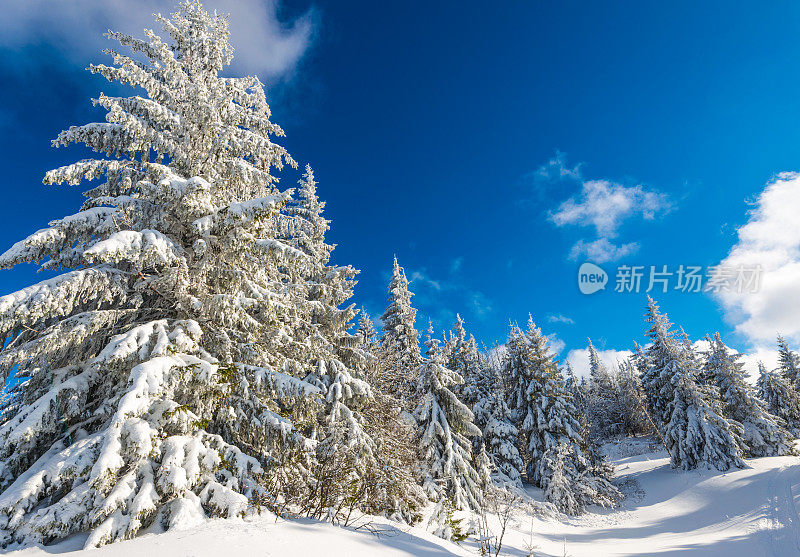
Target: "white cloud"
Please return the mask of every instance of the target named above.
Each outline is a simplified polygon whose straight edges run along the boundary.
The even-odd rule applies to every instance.
[[[548,322],[553,323],[574,324],[574,320],[571,318],[562,314],[551,314],[547,316]]]
[[[576,260],[583,256],[596,263],[603,263],[617,260],[628,255],[635,253],[639,246],[636,242],[617,245],[605,238],[600,238],[590,242],[580,239],[570,250],[570,259]]]
[[[762,267],[760,286],[757,292],[750,292],[745,288],[741,293],[735,288],[714,294],[725,311],[727,320],[735,325],[735,330],[757,349],[768,346],[774,346],[776,336],[779,332],[796,343],[800,341],[800,217],[800,173],[782,173],[770,182],[758,197],[753,208],[750,212],[748,222],[738,229],[738,241],[720,264],[730,269]]]
[[[570,364],[576,376],[581,377],[589,377],[589,352],[587,348],[569,350],[566,359]],[[598,355],[602,363],[610,370],[614,369],[618,364],[634,354],[629,350],[622,350],[608,349],[606,350],[597,350]]]
[[[90,61],[103,61],[102,49],[110,47],[111,43],[102,35],[109,28],[141,37],[143,29],[150,28],[159,33],[160,29],[152,16],[153,13],[169,14],[175,11],[177,2],[172,0],[140,0],[133,2],[121,0],[12,0],[3,4],[3,16],[0,20],[0,47],[15,48],[44,43],[54,43],[70,60],[85,66]],[[231,42],[235,49],[233,66],[237,74],[257,74],[263,81],[271,81],[290,74],[311,43],[314,27],[315,12],[311,11],[285,24],[278,19],[279,0],[210,0],[204,4],[207,10],[230,14]]]
[[[618,244],[615,240],[623,223],[632,218],[640,218],[646,220],[653,220],[660,214],[667,212],[671,206],[667,196],[663,193],[649,189],[642,185],[628,186],[607,179],[588,180],[584,178],[579,164],[571,168],[566,165],[566,156],[562,153],[557,153],[556,157],[538,169],[534,176],[537,180],[546,181],[568,180],[580,183],[580,191],[570,198],[564,201],[548,216],[557,227],[575,226],[594,228],[594,239],[581,239],[571,248],[570,259],[577,259],[584,256],[598,263],[616,260],[635,252],[639,246],[634,242]]]
[[[581,193],[563,202],[550,217],[557,226],[573,225],[594,226],[599,237],[615,237],[622,222],[631,216],[638,215],[647,220],[653,220],[656,214],[666,209],[668,205],[665,194],[646,190],[642,185],[626,186],[606,180],[583,181]]]

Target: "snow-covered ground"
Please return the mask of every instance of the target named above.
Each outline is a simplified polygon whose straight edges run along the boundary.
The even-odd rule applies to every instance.
[[[596,556],[655,555],[708,555],[730,557],[781,556],[800,555],[800,520],[797,509],[800,492],[800,457],[777,457],[748,460],[749,468],[729,472],[672,470],[663,451],[653,451],[648,440],[637,439],[606,445],[606,451],[617,466],[617,481],[627,496],[620,509],[595,511],[577,518],[517,514],[504,541],[503,555]],[[270,556],[341,555],[349,557],[410,555],[417,556],[476,555],[476,544],[467,541],[460,546],[440,540],[418,527],[407,529],[379,519],[371,524],[373,530],[344,528],[304,520],[287,522],[262,517],[243,520],[214,520],[193,529],[152,534],[91,551],[92,557],[154,555],[189,557],[256,555]],[[81,557],[82,539],[76,538],[48,548],[32,548],[11,554],[15,557],[41,557],[49,553],[71,552],[74,557]],[[540,491],[531,489],[530,496],[540,500]]]

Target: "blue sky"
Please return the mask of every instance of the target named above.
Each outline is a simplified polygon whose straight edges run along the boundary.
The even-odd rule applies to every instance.
[[[562,355],[585,346],[587,336],[603,349],[621,350],[643,341],[645,294],[602,291],[587,297],[577,289],[577,267],[587,259],[601,264],[612,276],[618,265],[716,265],[738,245],[741,262],[756,263],[777,249],[769,243],[778,231],[786,259],[766,270],[785,279],[766,295],[735,300],[677,291],[656,296],[663,308],[695,338],[719,330],[735,349],[765,352],[778,329],[800,343],[800,324],[792,321],[800,296],[793,280],[800,234],[774,214],[774,205],[800,213],[800,185],[787,177],[777,192],[764,189],[779,172],[800,170],[800,76],[800,4],[793,2],[669,2],[507,2],[488,8],[485,2],[442,3],[296,2],[209,0],[207,6],[234,11],[231,30],[239,58],[233,70],[259,73],[268,85],[274,118],[287,132],[286,146],[299,162],[313,164],[331,220],[336,261],[362,269],[355,299],[374,315],[383,311],[392,256],[396,254],[412,282],[421,319],[447,328],[458,311],[476,337],[488,345],[504,340],[510,320],[526,321],[529,311],[544,330],[564,343]],[[169,2],[76,1],[12,0],[8,19],[0,27],[0,152],[5,204],[0,205],[0,243],[8,246],[56,218],[78,210],[80,189],[40,185],[44,171],[82,155],[79,150],[52,150],[48,143],[63,127],[99,118],[88,99],[110,85],[82,70],[91,61],[104,61],[99,36],[105,25],[138,33],[154,9],[169,10]],[[0,293],[7,293],[40,279],[30,268],[0,272]],[[574,254],[576,247],[600,240],[617,248],[617,257],[607,262],[595,252]],[[736,231],[755,220],[768,232],[743,248]],[[299,176],[291,171],[283,174],[283,186],[291,186]]]

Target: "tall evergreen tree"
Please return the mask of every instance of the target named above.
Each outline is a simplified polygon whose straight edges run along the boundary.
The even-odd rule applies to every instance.
[[[484,448],[491,464],[493,481],[499,486],[521,488],[524,463],[516,446],[519,433],[512,420],[510,411],[506,403],[501,377],[496,369],[484,358],[479,359],[479,368],[464,389],[464,399],[474,401],[472,408],[475,424],[482,430],[482,439],[475,438],[478,443],[472,449],[479,452]]]
[[[572,396],[573,403],[580,415],[585,417],[588,402],[589,392],[589,386],[584,377],[579,378],[575,376],[574,371],[569,361],[567,361],[564,368],[565,388],[568,394]]]
[[[586,407],[587,417],[590,423],[593,434],[598,437],[606,437],[621,433],[621,426],[623,410],[619,403],[616,381],[613,374],[600,359],[599,355],[589,338],[588,343],[589,369],[588,400]]]
[[[767,371],[763,363],[759,361],[759,377],[756,384],[759,391],[759,396],[766,404],[769,412],[782,419],[794,437],[800,436],[800,397],[791,384],[779,371]]]
[[[374,442],[364,430],[362,416],[356,410],[362,410],[373,396],[368,384],[361,379],[373,355],[359,347],[358,337],[347,331],[356,313],[354,306],[338,307],[351,298],[357,272],[353,267],[330,265],[330,257],[335,247],[324,240],[331,222],[323,217],[325,203],[318,199],[316,181],[313,170],[307,164],[295,199],[289,200],[286,210],[289,218],[286,228],[286,242],[308,256],[308,263],[300,271],[304,286],[303,295],[296,301],[295,342],[291,347],[295,360],[310,362],[311,368],[304,379],[324,393],[324,411],[320,413],[316,449],[316,457],[308,483],[312,500],[306,503],[310,516],[331,518],[328,508],[338,508],[344,499],[352,499],[351,490],[366,488],[362,484],[372,481],[373,470],[378,467]]]
[[[361,508],[366,513],[384,515],[396,520],[412,524],[420,519],[422,510],[427,502],[427,495],[418,483],[418,474],[420,463],[417,447],[417,428],[408,415],[402,411],[400,401],[390,392],[382,391],[378,379],[381,363],[377,353],[378,347],[377,334],[367,312],[362,308],[357,332],[358,346],[367,359],[364,371],[365,380],[373,386],[372,395],[363,412],[365,430],[374,442],[374,455],[377,466],[368,468],[361,482],[349,484],[350,489],[349,502],[357,495],[367,503]]]
[[[779,368],[782,374],[789,382],[795,390],[800,390],[800,356],[789,348],[788,344],[783,336],[779,335],[777,340],[779,351]]]
[[[530,317],[527,331],[523,333],[518,326],[513,325],[506,347],[503,369],[514,406],[512,410],[518,424],[528,480],[543,489],[553,503],[564,512],[579,513],[589,504],[613,505],[620,497],[619,493],[607,479],[608,468],[602,465],[601,459],[594,460],[596,454],[589,440],[582,436],[578,412],[565,388],[565,383],[553,355],[549,350],[546,339]],[[559,489],[549,488],[555,480]]]
[[[474,415],[456,396],[451,390],[451,386],[463,383],[463,379],[455,372],[445,366],[438,339],[432,338],[433,330],[430,326],[426,356],[419,369],[418,402],[414,412],[420,431],[419,445],[424,465],[424,477],[423,486],[431,499],[437,503],[437,511],[430,521],[436,534],[451,539],[453,526],[450,514],[451,509],[478,509],[482,500],[481,475],[473,466],[471,437],[480,437],[481,431],[474,423]]]
[[[375,382],[379,367],[379,360],[378,355],[379,343],[377,334],[373,323],[363,306],[360,311],[360,316],[356,333],[357,347],[364,359],[363,364],[360,366],[363,378],[374,387],[376,387]]]
[[[601,395],[605,395],[614,391],[613,378],[610,371],[601,360],[599,355],[590,338],[588,340],[589,371],[593,389],[597,390]]]
[[[670,454],[672,466],[691,470],[702,464],[722,470],[745,466],[741,459],[739,429],[722,415],[722,409],[717,402],[719,395],[696,381],[699,371],[696,367],[696,356],[690,353],[685,342],[676,338],[666,315],[662,314],[653,298],[648,298],[647,321],[651,324],[647,334],[652,343],[644,350],[646,364],[642,376],[642,383],[657,425],[661,427],[663,439]]]
[[[574,391],[578,383],[578,381],[574,373],[574,371],[569,361],[566,361],[564,367],[565,387],[570,393],[574,393]]]
[[[623,435],[644,435],[653,433],[652,426],[647,415],[647,399],[635,363],[635,357],[624,360],[619,365],[616,382],[617,388],[617,404],[620,409],[620,430]]]
[[[707,338],[710,346],[706,356],[704,366],[706,375],[710,377],[719,390],[725,416],[739,424],[742,430],[742,450],[745,455],[755,457],[782,455],[791,453],[791,437],[782,424],[780,419],[768,412],[766,404],[756,396],[756,390],[747,380],[740,354],[727,350],[718,333],[713,338]]]
[[[360,349],[373,353],[377,353],[379,345],[377,334],[373,323],[365,309],[362,307],[360,312],[361,316],[358,323],[358,331],[357,333]]]
[[[511,394],[512,408],[519,428],[522,441],[522,452],[526,456],[527,476],[531,482],[540,485],[542,478],[542,472],[539,467],[545,451],[557,445],[561,436],[579,445],[581,441],[578,436],[580,426],[577,420],[577,411],[565,413],[559,412],[558,418],[568,423],[551,424],[549,415],[554,403],[563,404],[565,401],[557,401],[558,389],[554,372],[558,373],[553,354],[549,351],[546,338],[536,326],[531,318],[526,332],[514,326],[509,337],[504,368]]]
[[[416,310],[411,303],[412,294],[409,290],[408,281],[402,268],[394,257],[392,278],[389,287],[389,304],[382,317],[382,334],[379,353],[382,362],[380,382],[384,390],[394,392],[400,401],[409,401],[411,397],[421,359],[419,348],[419,334],[415,327]]]
[[[17,389],[19,404],[0,422],[0,537],[3,543],[47,543],[81,531],[89,531],[88,547],[128,537],[156,522],[166,527],[211,516],[234,516],[254,501],[272,501],[291,494],[272,490],[271,473],[290,466],[292,476],[303,481],[315,456],[313,435],[336,420],[353,427],[369,390],[348,374],[351,342],[345,330],[351,310],[335,308],[350,295],[354,270],[347,268],[328,278],[324,295],[314,279],[328,273],[327,260],[289,230],[311,230],[310,220],[293,212],[292,190],[278,191],[273,170],[295,162],[273,139],[284,134],[272,121],[260,80],[219,76],[232,59],[226,17],[207,14],[197,1],[186,1],[171,18],[157,17],[168,39],[149,32],[145,41],[111,31],[108,36],[133,51],[135,59],[111,50],[114,64],[90,67],[110,81],[139,87],[145,96],[116,97],[101,94],[95,102],[107,111],[106,122],[74,126],[58,135],[54,146],[82,143],[99,155],[46,173],[46,184],[94,182],[80,213],[50,223],[0,256],[0,267],[40,261],[45,269],[72,270],[0,299],[0,330],[5,340],[0,357],[0,371],[5,378],[11,370],[30,379]]]
[[[463,320],[458,313],[449,337],[443,345],[443,353],[447,367],[461,375],[465,382],[463,386],[455,386],[454,391],[465,404],[471,408],[475,403],[474,392],[468,393],[470,385],[475,381],[475,377],[479,372],[479,354],[476,342],[471,334],[468,338]]]

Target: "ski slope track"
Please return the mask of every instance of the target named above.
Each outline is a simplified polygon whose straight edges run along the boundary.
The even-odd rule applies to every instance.
[[[747,460],[748,468],[721,473],[715,470],[682,471],[670,469],[665,452],[652,452],[650,440],[628,439],[604,447],[616,467],[616,481],[627,496],[619,509],[595,509],[583,516],[572,518],[543,513],[537,516],[516,514],[505,537],[502,556],[631,556],[635,555],[668,556],[781,557],[800,555],[800,519],[798,509],[800,490],[800,457],[776,457]],[[56,552],[75,557],[131,557],[141,555],[172,555],[181,557],[330,555],[357,556],[416,556],[477,555],[477,546],[472,540],[456,545],[436,538],[420,526],[409,528],[381,519],[372,519],[369,528],[343,528],[307,520],[277,521],[271,515],[244,519],[214,520],[183,530],[145,534],[135,539],[89,551],[81,550],[85,538],[78,536],[47,548],[35,547],[9,553],[14,557],[42,557]],[[530,497],[541,502],[541,491],[529,487]]]

